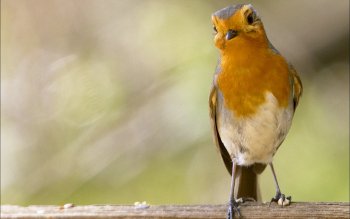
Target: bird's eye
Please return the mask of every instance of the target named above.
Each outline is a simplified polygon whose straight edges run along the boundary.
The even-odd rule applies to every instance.
[[[218,32],[216,26],[213,26],[213,29],[216,34]]]
[[[249,25],[253,24],[254,20],[254,15],[255,14],[251,13],[247,16],[247,21]]]

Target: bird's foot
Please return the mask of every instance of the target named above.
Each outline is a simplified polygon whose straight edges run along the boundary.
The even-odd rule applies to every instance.
[[[276,202],[279,205],[283,207],[284,206],[288,206],[291,202],[291,196],[287,196],[287,198],[285,195],[278,191],[275,196],[275,197],[272,198],[269,205],[270,206],[272,202]]]
[[[242,202],[245,200],[241,199],[236,200],[238,201],[234,200],[230,200],[227,214],[227,219],[233,219],[234,217],[235,211],[237,214],[239,218],[241,216],[239,206],[240,203],[244,203]]]

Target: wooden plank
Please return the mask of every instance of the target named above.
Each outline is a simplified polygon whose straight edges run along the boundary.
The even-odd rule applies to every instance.
[[[30,206],[26,207],[10,205],[1,205],[1,218],[27,218],[31,219],[52,218],[60,218],[64,219],[71,218],[77,219],[98,218],[111,218],[122,219],[140,218],[144,219],[165,218],[225,218],[227,206],[223,205],[172,205],[144,206],[140,205],[136,206],[132,205],[100,205],[72,206],[66,205],[65,208],[61,206]],[[282,208],[274,203],[269,207],[267,203],[245,203],[241,205],[241,210],[242,218],[349,218],[349,203],[331,202],[298,202]]]

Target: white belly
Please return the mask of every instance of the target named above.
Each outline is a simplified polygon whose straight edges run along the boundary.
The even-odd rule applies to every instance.
[[[220,137],[231,157],[238,165],[250,165],[254,163],[268,163],[272,162],[273,156],[279,146],[285,138],[290,127],[293,115],[292,103],[288,109],[279,107],[278,100],[270,93],[266,93],[266,103],[260,106],[256,114],[252,116],[241,118],[235,118],[234,114],[222,107],[223,101],[218,101],[217,112],[217,126]],[[222,94],[218,93],[218,98],[222,98]]]

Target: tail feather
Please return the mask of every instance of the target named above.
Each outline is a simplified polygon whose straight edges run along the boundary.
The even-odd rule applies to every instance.
[[[261,196],[260,192],[258,188],[258,174],[261,173],[265,166],[257,166],[253,165],[248,167],[242,166],[237,166],[236,168],[235,189],[235,198],[252,198],[256,200],[257,201],[261,201]]]

